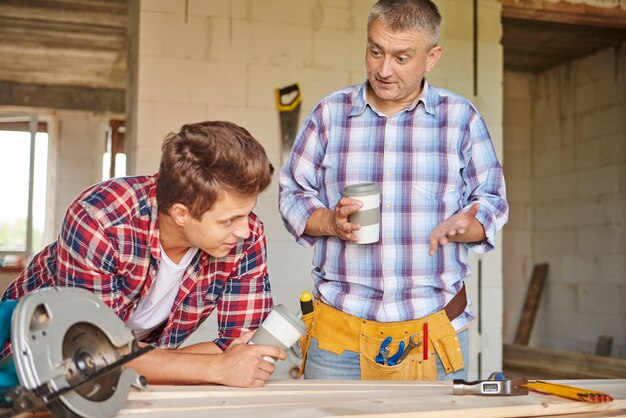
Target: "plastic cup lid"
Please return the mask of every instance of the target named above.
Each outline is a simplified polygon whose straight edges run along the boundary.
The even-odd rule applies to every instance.
[[[374,194],[380,192],[380,186],[375,183],[361,183],[349,185],[344,189],[343,196],[362,196]]]

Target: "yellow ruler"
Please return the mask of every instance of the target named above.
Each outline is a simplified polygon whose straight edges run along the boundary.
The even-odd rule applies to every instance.
[[[562,397],[579,401],[597,403],[610,402],[614,399],[610,395],[595,391],[566,385],[541,381],[535,380],[537,381],[530,381],[523,386],[532,391],[552,395],[560,396]]]

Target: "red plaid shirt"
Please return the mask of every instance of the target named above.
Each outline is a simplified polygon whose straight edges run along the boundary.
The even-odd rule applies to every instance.
[[[128,319],[140,300],[147,294],[154,281],[161,258],[156,191],[158,175],[112,179],[93,186],[81,194],[68,209],[59,238],[36,255],[29,265],[7,289],[1,299],[18,299],[39,287],[54,286],[83,287],[95,293],[124,321]],[[257,328],[271,310],[272,301],[266,263],[266,244],[263,224],[252,212],[249,217],[250,236],[245,240],[241,240],[228,256],[217,259],[200,250],[186,269],[169,318],[144,340],[164,348],[176,348],[217,308],[219,334],[215,343],[224,350],[233,339],[245,332]]]

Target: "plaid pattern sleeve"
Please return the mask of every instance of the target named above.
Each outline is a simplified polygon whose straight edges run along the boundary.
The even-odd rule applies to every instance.
[[[263,224],[255,217],[251,217],[250,222],[251,235],[255,239],[243,241],[241,256],[230,277],[225,283],[223,293],[218,305],[218,314],[219,338],[214,341],[220,348],[225,349],[233,339],[248,331],[257,329],[270,311],[273,304],[266,262],[266,243]]]

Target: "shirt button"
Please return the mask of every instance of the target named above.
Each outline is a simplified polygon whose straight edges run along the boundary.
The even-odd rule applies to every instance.
[[[391,204],[388,203],[386,204],[385,205],[386,208],[391,208]]]
[[[387,176],[391,176],[391,171],[387,171]]]

